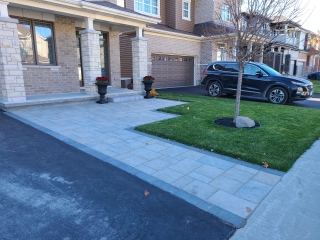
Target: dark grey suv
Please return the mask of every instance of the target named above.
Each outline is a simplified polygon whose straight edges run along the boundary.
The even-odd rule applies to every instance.
[[[284,104],[287,102],[298,100],[304,100],[312,96],[313,90],[313,85],[310,81],[300,78],[282,75],[278,72],[264,64],[260,63],[250,62],[245,67],[243,73],[241,94],[246,96],[267,97],[268,101],[275,104]],[[238,78],[238,64],[234,61],[217,61],[209,64],[207,68],[203,73],[201,84],[205,86],[209,95],[218,97],[223,93],[230,95],[236,94]]]

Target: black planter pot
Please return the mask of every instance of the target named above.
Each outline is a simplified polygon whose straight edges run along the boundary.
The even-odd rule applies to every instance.
[[[146,95],[143,97],[147,99],[153,98],[154,97],[150,95],[150,91],[152,90],[152,85],[154,81],[141,81],[144,83],[145,87]]]
[[[96,102],[98,103],[101,104],[109,103],[108,102],[105,97],[105,96],[107,92],[107,88],[108,84],[100,84],[96,83],[96,84],[98,88],[98,94],[100,95],[100,99]]]

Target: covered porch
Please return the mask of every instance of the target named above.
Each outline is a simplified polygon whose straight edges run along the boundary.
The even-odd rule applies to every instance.
[[[58,101],[66,100],[73,96],[77,99],[88,99],[97,97],[95,82],[96,77],[103,76],[109,77],[111,86],[108,90],[108,95],[117,94],[117,88],[121,94],[134,95],[143,94],[141,80],[147,73],[147,39],[142,36],[142,29],[149,24],[156,24],[158,20],[139,14],[115,4],[104,2],[88,2],[72,0],[66,1],[62,0],[52,1],[15,0],[5,1],[0,0],[0,25],[3,33],[0,37],[0,68],[1,77],[0,94],[0,103],[3,109],[10,105],[31,104],[36,101],[40,104],[51,96]],[[120,32],[136,30],[136,37],[131,39],[132,46],[133,76],[134,90],[121,89],[121,79],[119,37]]]

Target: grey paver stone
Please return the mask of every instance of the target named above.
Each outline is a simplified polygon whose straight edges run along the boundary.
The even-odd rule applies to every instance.
[[[247,207],[251,208],[253,211],[257,205],[257,204],[251,202],[221,190],[217,191],[217,192],[207,199],[208,202],[213,204],[230,212],[239,216],[243,218],[246,218],[249,214],[247,211]]]
[[[261,171],[259,171],[259,173],[255,175],[252,179],[259,182],[267,184],[273,186],[277,184],[280,181],[281,177],[279,176],[268,173]]]
[[[189,159],[185,159],[185,160],[180,161],[170,166],[170,168],[176,171],[181,173],[186,174],[202,166],[204,164],[199,162],[198,162],[194,160]]]
[[[254,174],[249,173],[239,169],[233,167],[224,173],[223,172],[223,176],[239,181],[244,183],[250,180],[254,175]]]
[[[199,173],[193,172],[192,172],[187,175],[193,178],[201,181],[205,183],[210,183],[213,179],[203,175]]]
[[[256,174],[260,171],[249,167],[248,167],[238,164],[237,163],[234,167],[241,170],[245,171],[252,174]]]
[[[272,187],[272,186],[259,182],[252,180],[251,180],[242,186],[235,194],[237,196],[255,203],[258,203],[271,191]]]
[[[187,151],[187,150],[188,149],[177,146],[172,146],[168,148],[161,151],[160,152],[161,154],[166,155],[172,157],[176,156]]]
[[[244,183],[228,178],[223,176],[219,176],[210,183],[210,185],[211,185],[229,193],[233,194],[238,190],[244,185]]]
[[[154,159],[162,155],[160,155],[160,154],[153,151],[152,151],[145,149],[137,149],[131,152],[133,153],[133,154],[144,158],[150,160]]]
[[[161,170],[153,174],[153,176],[159,179],[165,181],[163,182],[171,183],[175,181],[183,176],[184,175],[168,168],[165,169]]]
[[[171,164],[161,159],[158,158],[153,160],[146,162],[148,163],[143,164],[149,167],[158,171],[163,169],[169,166]]]
[[[219,158],[206,155],[206,156],[203,157],[199,159],[199,161],[207,164],[224,170],[228,170],[229,169],[235,165],[236,164],[225,160],[219,159]]]
[[[196,172],[211,178],[213,179],[219,176],[226,171],[209,165],[206,164],[202,166],[196,170]]]
[[[141,157],[137,156],[133,156],[135,155],[128,157],[121,160],[119,160],[133,167],[135,167],[146,162],[147,162],[147,160]]]
[[[144,148],[152,151],[158,152],[167,148],[166,146],[156,143],[157,144],[153,143],[155,144],[149,144]]]
[[[152,175],[153,174],[157,171],[143,164],[140,165],[136,166],[136,168],[145,173],[148,174]]]
[[[196,196],[204,200],[205,200],[218,190],[218,189],[208,184],[206,184],[198,180],[195,180],[183,188],[183,189],[191,194]]]
[[[171,184],[179,188],[181,188],[181,189],[195,180],[194,178],[188,176],[184,176],[180,178]]]
[[[205,156],[205,155],[196,151],[190,150],[187,151],[181,154],[183,157],[195,160],[197,160]]]

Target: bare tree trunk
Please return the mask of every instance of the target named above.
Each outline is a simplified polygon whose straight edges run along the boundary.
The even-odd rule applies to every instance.
[[[236,123],[236,119],[239,115],[240,107],[241,89],[242,83],[243,67],[241,66],[239,66],[239,70],[238,79],[237,88],[236,99],[234,112],[234,116],[233,123]]]

